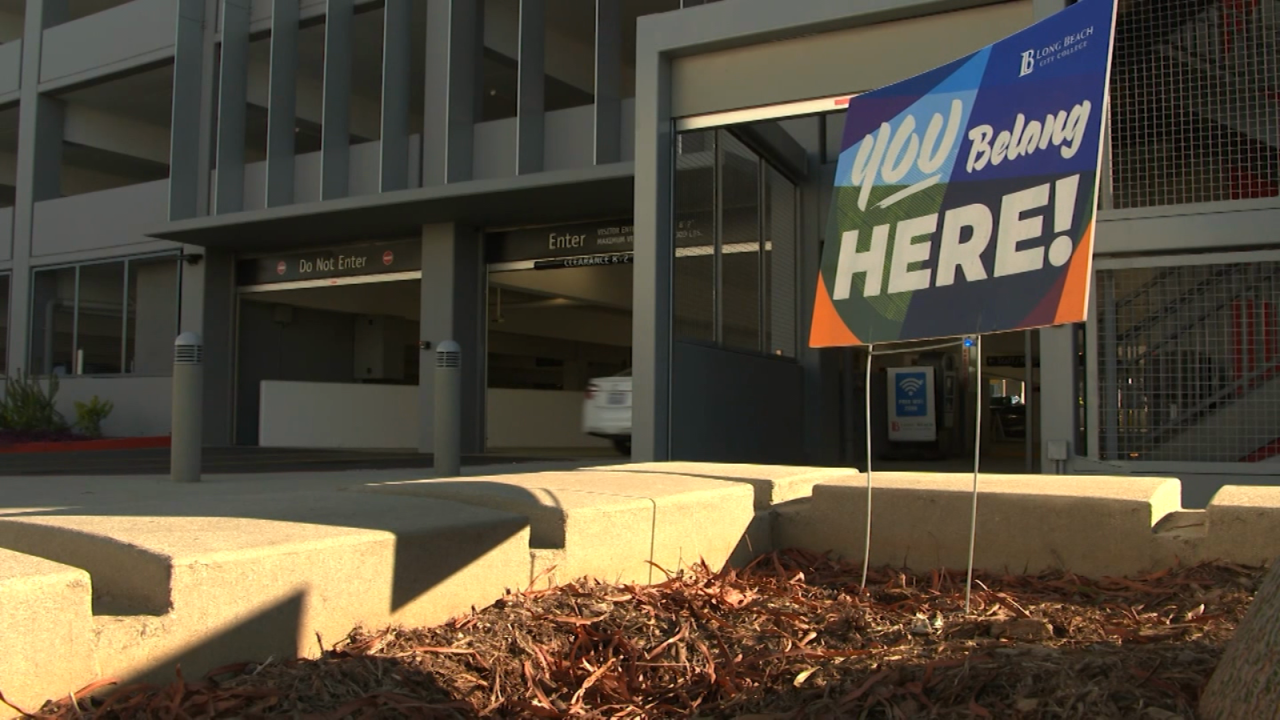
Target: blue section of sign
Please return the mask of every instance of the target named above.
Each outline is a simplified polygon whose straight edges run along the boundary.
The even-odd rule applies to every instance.
[[[1084,321],[1087,313],[1103,133],[1117,0],[1079,0],[1061,11],[975,53],[894,84],[854,97],[849,103],[828,218],[829,237],[821,263],[821,284],[809,341],[814,347],[887,342],[1009,331]]]
[[[923,417],[928,415],[929,403],[929,398],[927,377],[925,372],[900,372],[896,375],[895,396],[896,416],[901,417]]]

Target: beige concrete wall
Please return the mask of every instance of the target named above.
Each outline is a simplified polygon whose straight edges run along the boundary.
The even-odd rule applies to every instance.
[[[28,710],[50,696],[63,696],[101,677],[167,679],[178,662],[188,678],[229,662],[317,653],[316,633],[331,644],[357,625],[434,624],[492,602],[505,592],[588,576],[614,581],[646,583],[699,561],[717,568],[788,546],[862,559],[867,497],[865,476],[850,470],[674,462],[439,480],[432,479],[322,487],[300,483],[293,491],[230,495],[214,483],[157,494],[154,501],[116,496],[95,506],[81,495],[0,513],[0,692]],[[1259,565],[1280,555],[1280,487],[1227,487],[1202,511],[1181,509],[1179,481],[1145,477],[981,476],[976,562],[980,568],[1021,572],[1063,567],[1084,575],[1117,575],[1212,559]],[[872,562],[920,569],[965,566],[972,479],[969,475],[876,473],[873,488]]]

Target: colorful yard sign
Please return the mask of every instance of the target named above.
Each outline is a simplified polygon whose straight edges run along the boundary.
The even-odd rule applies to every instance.
[[[898,83],[853,98],[849,105],[831,206],[828,238],[822,261],[810,338],[812,347],[841,346],[986,333],[1084,321],[1089,290],[1095,216],[1115,17],[1114,0],[1083,0],[1018,33],[959,60]]]

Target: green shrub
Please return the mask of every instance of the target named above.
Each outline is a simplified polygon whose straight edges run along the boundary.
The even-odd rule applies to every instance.
[[[0,401],[0,429],[26,433],[59,431],[67,429],[65,419],[56,409],[55,399],[59,388],[59,383],[56,375],[49,378],[47,391],[38,380],[20,372],[18,376],[5,378],[5,395]]]
[[[111,401],[103,401],[95,394],[88,403],[77,401],[74,404],[77,416],[75,427],[83,434],[92,438],[98,438],[102,437],[101,423],[108,417],[114,407]]]

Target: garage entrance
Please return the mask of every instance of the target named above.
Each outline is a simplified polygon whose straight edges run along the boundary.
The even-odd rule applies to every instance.
[[[243,259],[238,262],[237,345],[235,420],[236,444],[272,447],[417,449],[421,259],[421,240],[415,239]]]
[[[565,449],[579,452],[590,449],[606,452],[615,445],[613,439],[586,434],[583,427],[584,405],[596,402],[609,405],[610,426],[630,437],[630,378],[632,334],[632,264],[634,244],[629,218],[492,232],[486,235],[486,258],[488,265],[486,447],[491,450]],[[619,386],[612,392],[597,396],[597,390],[604,385]]]

